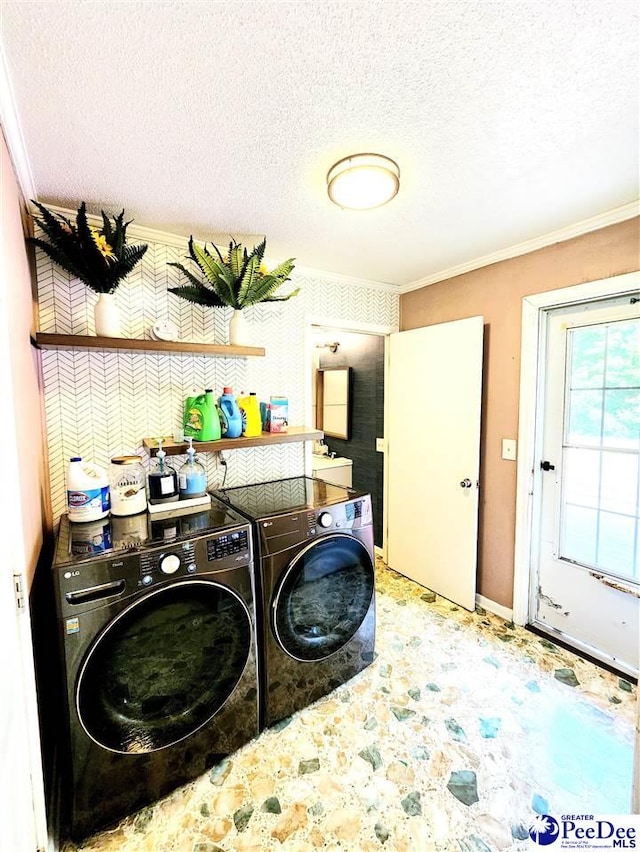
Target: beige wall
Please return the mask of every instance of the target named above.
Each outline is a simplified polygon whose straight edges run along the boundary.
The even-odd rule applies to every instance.
[[[501,438],[517,438],[518,420],[522,297],[528,295],[592,281],[640,269],[640,217],[509,260],[498,263],[403,295],[400,301],[400,329],[405,330],[482,314],[485,321],[485,352],[482,430],[478,589],[480,594],[507,607],[512,607],[515,519],[516,463],[501,459]]]
[[[4,139],[0,133],[2,149],[2,173],[0,251],[0,333],[8,337],[9,351],[9,388],[2,388],[2,417],[12,418],[18,446],[11,446],[14,429],[6,430],[11,437],[8,452],[19,453],[19,470],[18,493],[8,495],[10,499],[18,499],[21,510],[21,532],[25,565],[24,570],[30,587],[42,544],[46,502],[45,493],[44,457],[45,443],[42,424],[42,405],[37,351],[30,345],[30,337],[34,324],[34,303],[32,295],[32,277],[25,246],[21,213],[23,201]]]

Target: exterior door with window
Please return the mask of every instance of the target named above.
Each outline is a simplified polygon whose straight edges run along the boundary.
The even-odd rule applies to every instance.
[[[541,477],[540,536],[532,593],[533,623],[596,658],[632,675],[638,673],[640,638],[640,537],[639,518],[640,480],[640,310],[628,297],[614,301],[561,308],[548,312],[543,434],[537,475]]]

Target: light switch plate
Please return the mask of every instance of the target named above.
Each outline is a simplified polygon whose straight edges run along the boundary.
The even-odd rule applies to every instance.
[[[384,453],[385,451],[385,439],[383,438],[376,438],[376,451]]]
[[[502,458],[508,460],[516,460],[517,444],[515,439],[502,438]]]

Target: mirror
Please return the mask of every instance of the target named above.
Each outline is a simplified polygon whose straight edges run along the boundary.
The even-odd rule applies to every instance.
[[[345,439],[349,440],[349,413],[350,391],[350,367],[340,368],[319,369],[316,373],[316,428],[321,429],[326,436]]]

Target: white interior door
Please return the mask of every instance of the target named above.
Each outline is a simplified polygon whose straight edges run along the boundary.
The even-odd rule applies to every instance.
[[[0,571],[0,622],[2,697],[0,701],[0,791],[3,801],[3,817],[0,821],[0,849],[15,852],[33,852],[37,849],[36,821],[34,810],[33,780],[30,775],[30,732],[27,720],[25,686],[21,663],[22,657],[21,640],[13,590],[13,578],[6,562]]]
[[[538,569],[532,580],[532,622],[597,658],[633,675],[638,674],[640,633],[640,310],[628,297],[604,305],[600,302],[550,311],[547,319],[546,376],[541,393],[544,409],[541,455],[536,474],[540,479],[541,493]]]
[[[27,585],[25,579],[25,569],[29,561],[25,552],[21,503],[19,497],[19,458],[14,397],[10,337],[7,333],[10,312],[6,304],[5,292],[0,285],[0,409],[4,414],[4,436],[8,450],[3,457],[3,486],[5,493],[0,514],[0,639],[0,796],[2,803],[0,821],[0,852],[39,852],[47,846],[47,831],[38,723],[36,690]],[[14,587],[15,579],[23,580],[25,605],[18,610]],[[11,276],[3,275],[4,269],[0,273],[0,282],[11,281]]]
[[[477,317],[396,333],[390,336],[389,371],[386,389],[388,476],[388,563],[390,567],[469,610],[475,609],[477,554],[478,496],[483,350],[483,317]]]

